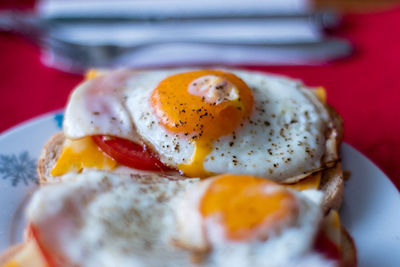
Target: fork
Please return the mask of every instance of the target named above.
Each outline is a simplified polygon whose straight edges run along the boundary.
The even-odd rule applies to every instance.
[[[306,20],[322,28],[334,28],[338,26],[340,20],[331,13],[299,14],[290,16],[284,15],[241,17],[207,17],[181,18],[165,18],[157,20],[146,18],[56,18],[43,18],[31,14],[10,11],[0,13],[0,30],[12,32],[24,36],[41,47],[47,56],[47,62],[56,67],[69,72],[81,72],[90,67],[111,67],[121,65],[121,59],[128,55],[132,58],[147,51],[161,50],[172,46],[180,46],[196,52],[200,47],[204,50],[215,50],[217,54],[229,51],[247,51],[251,54],[261,53],[265,56],[258,57],[254,56],[249,58],[245,64],[282,64],[286,65],[299,64],[320,64],[331,60],[345,57],[351,54],[353,50],[352,46],[348,41],[338,38],[327,38],[308,40],[271,41],[245,40],[228,41],[219,39],[206,39],[202,37],[183,37],[178,35],[166,38],[160,34],[156,40],[151,38],[127,44],[103,43],[80,43],[63,38],[57,30],[62,25],[72,27],[77,24],[86,24],[91,25],[95,23],[100,25],[118,23],[139,23],[159,25],[167,23],[181,23],[205,22],[214,22],[229,21],[233,19],[245,22],[251,19],[256,19],[266,21]],[[131,63],[122,60],[123,64],[143,67],[152,65],[152,63],[133,60]],[[168,64],[177,65],[191,62],[182,58]],[[229,58],[219,60],[219,64],[230,63]],[[208,63],[206,59],[200,58],[204,63]],[[212,62],[213,58],[208,59]]]

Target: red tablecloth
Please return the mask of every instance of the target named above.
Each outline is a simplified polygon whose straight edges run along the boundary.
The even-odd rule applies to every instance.
[[[254,69],[282,74],[301,79],[308,85],[314,86],[321,85],[327,89],[328,95],[328,101],[343,117],[345,124],[345,140],[368,156],[390,177],[396,186],[400,188],[400,153],[400,121],[399,117],[400,87],[400,8],[384,12],[365,14],[352,14],[345,17],[345,25],[340,34],[350,39],[358,47],[356,55],[351,58],[322,66],[294,67],[249,67]],[[74,86],[80,82],[83,77],[64,73],[44,66],[40,63],[38,49],[34,46],[17,37],[10,34],[0,33],[0,132],[14,125],[39,114],[61,108],[65,105],[68,95]]]

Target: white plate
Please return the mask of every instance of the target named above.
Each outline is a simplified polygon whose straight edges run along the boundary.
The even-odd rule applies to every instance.
[[[342,148],[342,156],[343,168],[351,172],[351,178],[347,183],[345,189],[345,200],[341,213],[342,222],[354,238],[358,250],[359,266],[400,266],[400,194],[385,174],[381,171],[369,160],[349,145],[344,144]],[[22,240],[22,234],[25,223],[23,208],[32,192],[37,188],[36,167],[36,161],[45,142],[55,133],[61,129],[62,113],[52,113],[32,120],[12,129],[0,136],[0,251]]]

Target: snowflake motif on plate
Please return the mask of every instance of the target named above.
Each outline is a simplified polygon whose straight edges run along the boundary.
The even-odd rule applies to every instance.
[[[23,183],[26,185],[33,183],[37,184],[38,182],[36,170],[36,159],[32,159],[27,151],[23,151],[18,155],[12,154],[14,155],[8,155],[0,154],[0,177],[4,180],[10,180],[13,186],[17,186],[19,183]]]

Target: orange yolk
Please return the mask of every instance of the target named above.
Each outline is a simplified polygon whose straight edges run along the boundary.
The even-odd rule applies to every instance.
[[[192,177],[196,176],[203,177],[212,175],[203,169],[203,160],[212,151],[212,142],[216,139],[220,137],[231,133],[240,126],[241,122],[249,116],[253,106],[253,98],[251,90],[242,80],[233,74],[221,71],[213,70],[203,70],[177,74],[164,79],[153,91],[151,97],[151,104],[162,125],[168,130],[184,138],[190,138],[195,144],[195,151],[189,164],[180,164],[179,169],[185,174]]]
[[[228,239],[238,241],[243,241],[256,238],[262,240],[266,240],[270,233],[279,233],[282,228],[294,223],[299,208],[296,198],[290,191],[276,183],[267,179],[250,176],[230,175],[221,175],[213,180],[206,191],[201,201],[200,208],[200,212],[205,219],[216,215],[226,232],[225,233]]]

